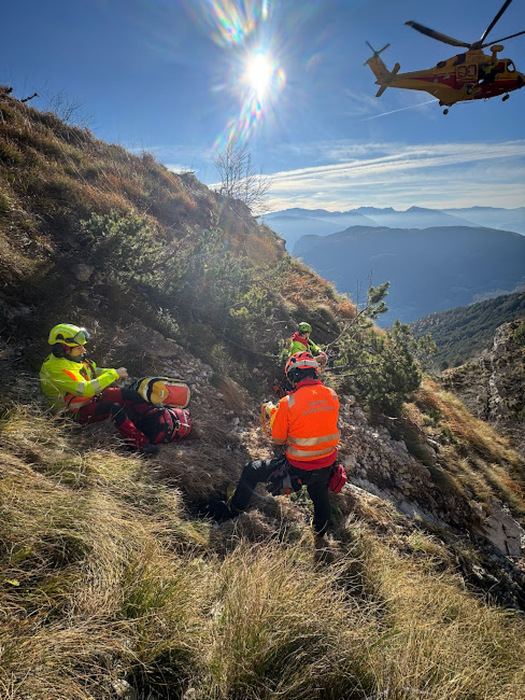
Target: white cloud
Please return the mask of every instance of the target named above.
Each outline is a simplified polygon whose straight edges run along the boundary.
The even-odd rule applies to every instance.
[[[365,205],[406,209],[413,205],[432,208],[463,207],[478,205],[498,206],[512,208],[524,205],[525,181],[525,139],[498,143],[484,143],[408,144],[400,142],[354,142],[341,140],[285,144],[280,146],[280,156],[296,162],[298,158],[314,165],[269,174],[272,180],[270,206],[274,210],[296,207],[342,210]],[[152,146],[146,149],[174,172],[195,171],[202,182],[215,181],[217,175],[211,150],[183,145],[170,146]]]
[[[509,207],[518,207],[524,205],[525,177],[525,140],[500,143],[461,143],[409,145],[396,143],[388,144],[332,144],[316,144],[327,160],[336,161],[324,165],[274,173],[272,177],[272,208],[276,209],[302,205],[298,202],[308,202],[308,208],[346,209],[362,205],[409,207],[414,205],[436,207],[487,205]]]
[[[198,170],[195,168],[190,168],[187,164],[177,163],[171,163],[165,162],[164,164],[167,169],[177,174],[188,172],[198,173]]]

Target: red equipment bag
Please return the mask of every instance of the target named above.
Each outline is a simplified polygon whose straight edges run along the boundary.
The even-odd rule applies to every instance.
[[[176,407],[168,406],[152,406],[135,421],[136,426],[146,435],[153,444],[168,443],[181,440],[185,438],[190,434],[192,427],[192,420],[188,410]]]
[[[328,486],[329,490],[335,493],[339,493],[347,482],[347,475],[343,465],[341,464],[337,464],[332,467],[331,475]]]
[[[155,405],[162,405],[175,406],[185,408],[189,403],[191,395],[191,391],[189,385],[181,379],[165,377],[146,377],[138,380],[130,387],[137,390],[144,400]]]

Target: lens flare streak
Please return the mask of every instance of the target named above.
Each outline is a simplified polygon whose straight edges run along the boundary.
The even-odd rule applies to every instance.
[[[186,5],[196,21],[207,27],[207,32],[212,40],[225,51],[226,61],[229,67],[221,77],[220,85],[215,86],[217,90],[226,90],[233,94],[238,105],[238,114],[227,121],[225,133],[216,140],[214,148],[223,147],[233,139],[238,143],[246,142],[256,127],[276,105],[278,95],[286,83],[284,71],[278,64],[278,54],[273,48],[277,38],[275,31],[272,36],[271,24],[272,4],[269,0],[193,0]]]

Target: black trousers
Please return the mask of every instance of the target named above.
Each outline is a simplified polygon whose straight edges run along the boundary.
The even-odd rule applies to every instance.
[[[314,507],[314,516],[313,525],[316,535],[323,535],[326,531],[330,515],[330,505],[328,491],[328,485],[332,465],[321,469],[308,471],[289,465],[289,472],[291,476],[295,476],[300,479],[302,484],[306,486]],[[249,503],[255,487],[259,483],[268,481],[269,477],[283,462],[283,456],[270,460],[257,460],[249,462],[245,465],[242,472],[230,505],[234,510],[243,511]]]

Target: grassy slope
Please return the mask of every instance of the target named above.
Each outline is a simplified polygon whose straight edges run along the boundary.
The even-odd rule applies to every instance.
[[[0,631],[0,693],[7,700],[26,697],[77,700],[118,697],[115,690],[133,687],[145,698],[176,698],[192,687],[198,698],[362,698],[389,690],[393,697],[403,697],[406,687],[436,699],[491,698],[521,699],[525,676],[525,622],[521,616],[483,603],[467,592],[449,552],[437,538],[423,532],[409,531],[394,510],[372,498],[361,514],[350,515],[341,531],[341,542],[326,552],[313,552],[308,528],[292,535],[284,528],[265,536],[253,514],[218,531],[208,522],[187,515],[179,491],[159,486],[136,456],[119,456],[106,446],[91,444],[78,429],[37,413],[34,407],[16,407],[1,422],[0,448],[3,467],[1,537],[2,543],[0,605],[5,614]],[[373,531],[380,521],[382,536]]]
[[[401,518],[391,506],[372,497],[346,492],[336,500],[337,539],[323,551],[313,549],[306,502],[301,511],[281,498],[270,514],[253,511],[219,528],[192,513],[185,493],[167,485],[158,465],[118,454],[116,437],[106,438],[44,415],[34,401],[25,405],[18,399],[4,399],[0,424],[1,480],[0,556],[0,695],[8,700],[113,698],[126,693],[127,682],[144,698],[176,698],[191,687],[199,698],[363,698],[389,690],[394,697],[421,690],[433,698],[521,698],[525,660],[523,617],[484,602],[478,587],[461,576],[465,559],[477,560],[479,553]],[[163,329],[219,370],[227,363],[231,374],[244,381],[255,363],[270,377],[275,364],[276,338],[307,312],[319,341],[333,339],[335,321],[353,316],[353,306],[307,268],[288,259],[272,232],[257,226],[245,210],[210,193],[194,177],[170,174],[145,153],[140,159],[15,101],[0,100],[0,256],[3,348],[0,360],[7,375],[32,377],[46,347],[41,339],[58,314],[85,312],[85,323],[98,321],[100,345],[108,344],[113,327],[140,313],[152,324],[161,306]],[[89,258],[95,269],[88,284],[80,284],[71,268],[81,253],[89,254],[79,220],[113,211],[146,217],[155,236],[180,259],[206,261],[206,265],[192,267],[173,298],[154,280],[133,286],[133,295]],[[525,512],[520,484],[522,466],[488,428],[471,424],[458,406],[431,386],[409,410],[409,418],[439,440],[448,441],[448,465],[455,487],[514,498],[515,513]],[[223,232],[222,241],[248,269],[248,282],[231,282],[237,297],[229,302],[238,313],[224,333],[224,317],[209,315],[217,258],[205,247],[215,231]],[[230,447],[226,431],[223,445],[205,444],[205,457],[212,462],[210,450]],[[189,311],[176,305],[181,296],[188,301]],[[210,420],[218,443],[224,435]],[[198,449],[188,445],[188,460]],[[273,310],[263,304],[269,294]],[[287,274],[278,273],[284,260]]]

